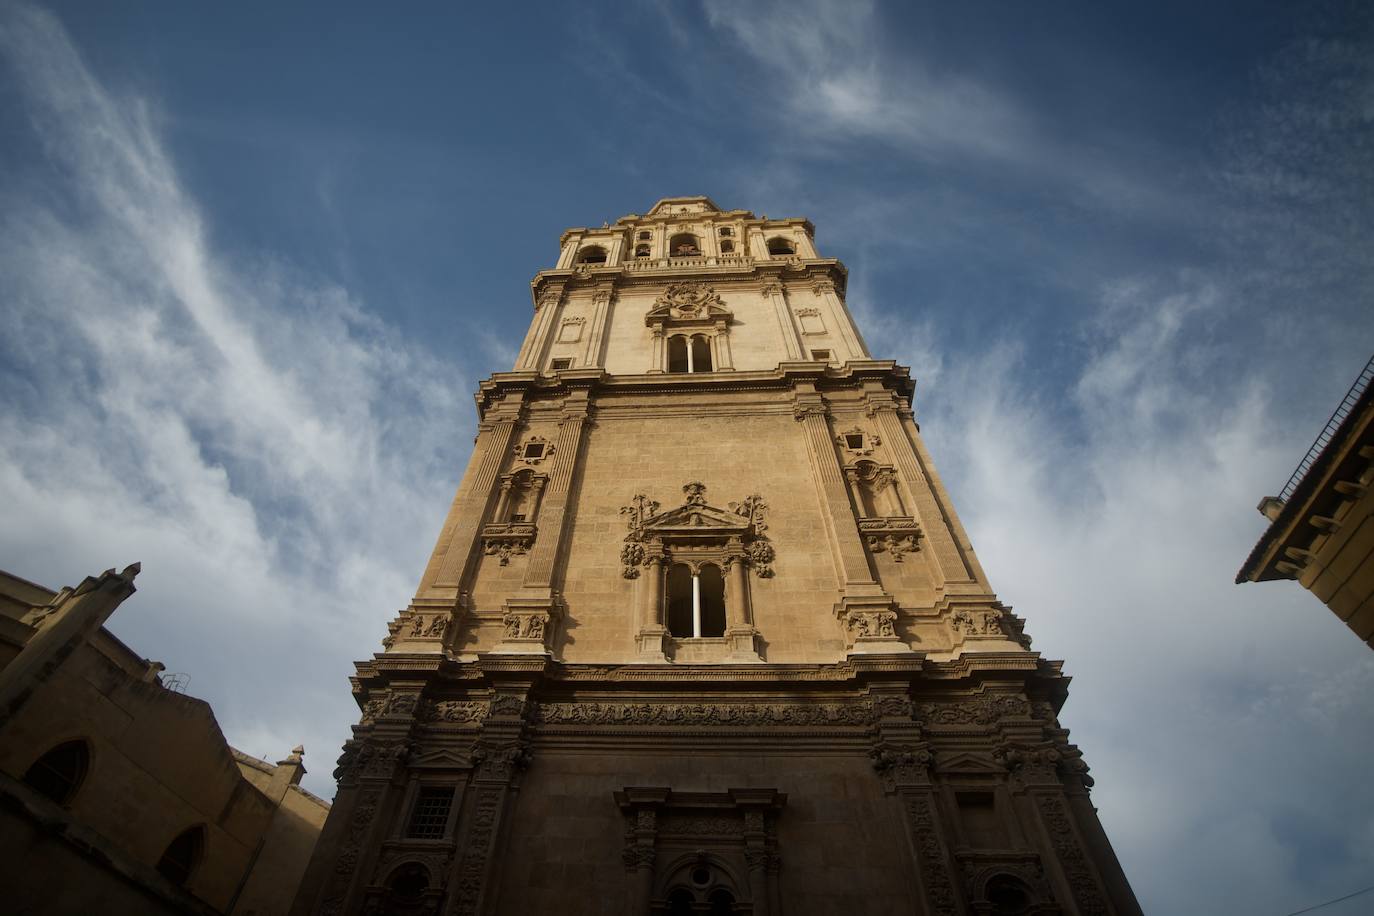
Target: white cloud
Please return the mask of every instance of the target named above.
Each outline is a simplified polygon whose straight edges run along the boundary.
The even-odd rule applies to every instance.
[[[88,71],[54,16],[12,5],[0,21],[0,42],[52,171],[11,184],[0,201],[0,274],[8,328],[2,351],[5,407],[0,414],[0,502],[8,507],[0,548],[11,571],[57,587],[107,567],[143,561],[138,592],[110,623],[135,648],[192,675],[191,693],[211,701],[231,742],[276,759],[300,740],[306,744],[311,789],[332,796],[331,762],[355,715],[341,662],[381,639],[384,621],[408,599],[449,499],[471,431],[460,369],[404,342],[345,290],[279,263],[232,262],[214,249],[198,208],[179,180],[147,102],[105,90]]]
[[[1297,456],[1272,431],[1277,418],[1271,392],[1251,374],[1219,379],[1198,368],[1215,345],[1210,319],[1231,306],[1228,289],[1209,278],[1188,274],[1172,282],[1131,280],[1103,291],[1101,309],[1082,329],[1091,354],[1058,397],[1043,403],[1028,395],[1023,380],[1037,354],[994,338],[984,353],[944,365],[935,409],[923,411],[923,429],[993,586],[1025,617],[1037,651],[1064,660],[1074,681],[1063,717],[1099,779],[1094,795],[1109,835],[1148,913],[1283,912],[1364,884],[1374,828],[1374,793],[1360,773],[1374,748],[1374,714],[1364,700],[1374,692],[1374,658],[1314,597],[1290,583],[1236,586],[1231,579],[1263,526],[1253,504],[1286,476]]]

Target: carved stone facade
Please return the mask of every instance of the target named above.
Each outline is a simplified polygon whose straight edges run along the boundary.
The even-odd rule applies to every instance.
[[[708,913],[786,914],[1139,913],[1090,802],[1088,769],[1055,718],[1067,692],[1059,666],[1032,652],[1021,621],[996,599],[924,448],[911,411],[913,383],[906,368],[870,356],[844,303],[846,268],[816,251],[809,222],[721,210],[705,198],[672,198],[602,229],[568,230],[556,265],[533,280],[534,318],[514,368],[480,384],[478,443],[413,602],[390,623],[384,653],[359,664],[353,686],[362,714],[339,762],[339,794],[295,909],[296,914]]]

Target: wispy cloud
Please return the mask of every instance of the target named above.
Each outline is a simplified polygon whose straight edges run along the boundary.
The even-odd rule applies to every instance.
[[[27,174],[0,197],[0,292],[6,304],[0,423],[0,497],[13,523],[0,528],[0,551],[14,572],[57,586],[138,558],[144,562],[139,593],[111,623],[133,646],[193,675],[192,692],[213,701],[230,741],[253,739],[243,750],[276,755],[302,739],[311,751],[312,788],[330,795],[329,764],[352,716],[343,670],[328,667],[376,642],[389,612],[407,601],[454,481],[467,423],[460,369],[404,342],[344,288],[280,262],[232,260],[217,252],[200,210],[179,179],[149,101],[106,89],[92,74],[53,15],[11,4],[0,20],[0,48],[48,157],[48,172]]]

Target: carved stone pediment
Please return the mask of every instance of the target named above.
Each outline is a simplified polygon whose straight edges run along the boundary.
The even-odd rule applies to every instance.
[[[685,505],[656,516],[646,521],[642,529],[645,536],[659,535],[702,536],[726,536],[747,534],[752,529],[749,520],[729,511],[706,505]]]
[[[773,548],[765,535],[767,505],[760,496],[751,496],[724,509],[709,505],[705,498],[705,486],[698,481],[683,486],[684,502],[682,506],[659,513],[659,503],[640,494],[619,511],[628,518],[629,531],[622,546],[623,576],[637,579],[639,566],[654,557],[700,555],[695,559],[726,563],[745,559],[759,577],[772,577]]]
[[[729,322],[733,320],[732,312],[724,306],[720,298],[711,287],[697,281],[688,281],[669,285],[657,299],[654,306],[646,315],[646,325],[691,325],[696,324],[711,326],[721,321]]]

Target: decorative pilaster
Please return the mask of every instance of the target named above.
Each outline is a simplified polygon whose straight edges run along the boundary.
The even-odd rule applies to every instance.
[[[799,388],[795,395],[794,416],[802,425],[809,444],[815,479],[832,550],[842,581],[840,601],[835,605],[835,612],[845,633],[847,645],[852,653],[878,652],[883,653],[912,651],[897,634],[895,626],[897,617],[893,600],[874,579],[866,552],[860,538],[849,496],[834,449],[824,401],[818,393]]]
[[[471,464],[448,515],[449,533],[440,541],[446,546],[440,555],[438,551],[424,580],[424,586],[455,590],[463,589],[476,556],[475,546],[492,497],[493,486],[511,446],[511,440],[520,417],[520,403],[517,395],[513,403],[491,410],[481,425]]]
[[[798,360],[805,359],[800,336],[790,311],[782,285],[775,282],[767,282],[761,292],[773,305],[780,333],[790,360]]]
[[[561,282],[549,286],[541,292],[536,302],[536,317],[526,338],[515,366],[523,370],[537,370],[541,367],[543,354],[550,336],[550,330],[562,303],[564,288]]]
[[[483,722],[481,734],[471,751],[473,773],[470,783],[471,806],[466,813],[457,861],[449,884],[453,891],[445,911],[446,916],[477,916],[484,911],[491,894],[491,879],[500,846],[500,838],[513,786],[530,761],[528,742],[524,734],[526,722],[526,691],[501,691],[491,700],[489,713]]]
[[[953,538],[951,520],[941,508],[931,481],[922,470],[918,457],[904,428],[901,415],[890,394],[886,392],[879,396],[869,395],[868,412],[872,415],[889,452],[915,500],[914,520],[920,527],[931,548],[945,579],[956,581],[969,581],[974,576]]]
[[[597,289],[593,296],[593,311],[590,329],[582,362],[582,367],[596,367],[601,365],[609,312],[613,304],[614,290],[608,285]]]
[[[850,349],[858,358],[869,359],[870,356],[864,344],[857,335],[853,322],[849,317],[846,308],[839,298],[834,283],[827,279],[817,279],[812,286],[813,293],[824,301],[832,315],[842,338]]]
[[[544,533],[533,550],[523,584],[525,588],[550,589],[555,560],[563,541],[569,489],[573,473],[580,456],[583,427],[589,414],[588,398],[585,391],[578,391],[569,396],[561,415],[553,467],[540,510],[540,527]]]

